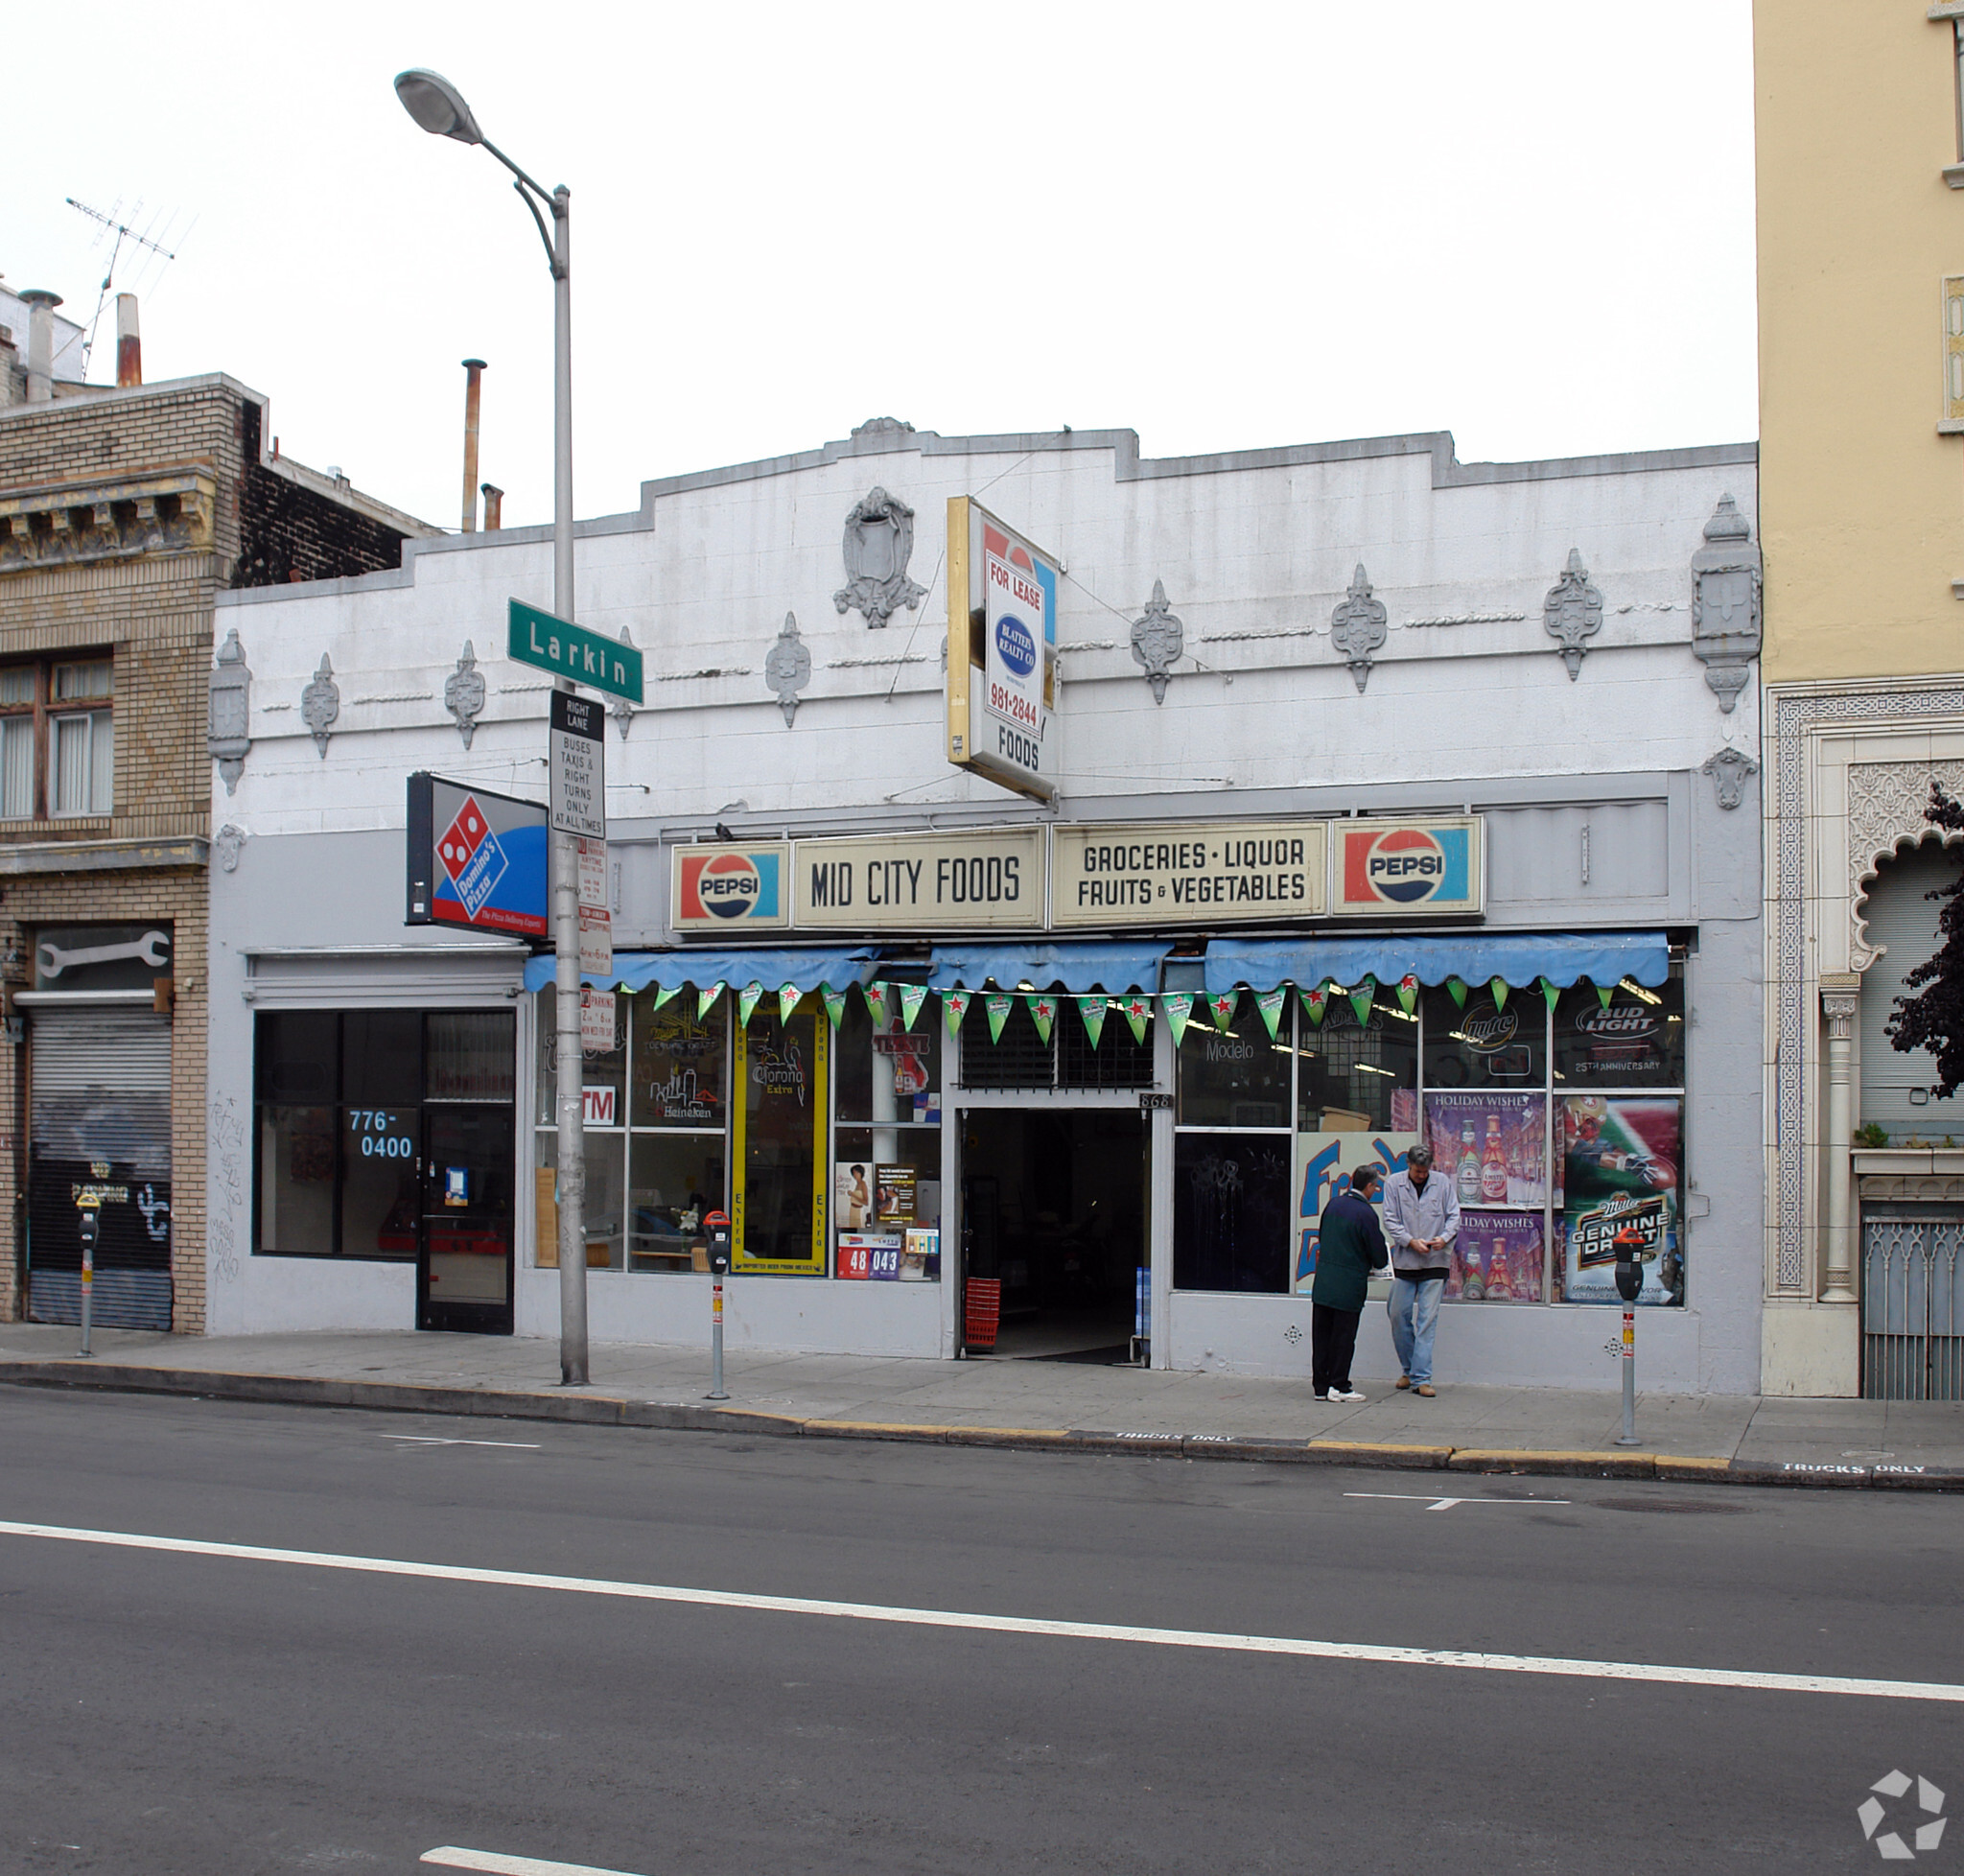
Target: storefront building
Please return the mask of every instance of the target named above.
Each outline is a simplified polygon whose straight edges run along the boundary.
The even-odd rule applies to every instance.
[[[1765,715],[1768,1115],[1764,1387],[1768,1394],[1963,1399],[1964,1098],[1945,1096],[1930,1054],[1896,1051],[1887,1033],[1906,976],[1937,950],[1936,909],[1923,895],[1955,874],[1955,834],[1941,838],[1926,817],[1932,785],[1964,789],[1964,498],[1958,485],[1964,414],[1964,8],[1848,9],[1825,0],[1764,0],[1755,10],[1759,297],[1766,618]]]
[[[205,1325],[205,955],[212,765],[206,738],[215,597],[227,588],[399,565],[401,542],[423,525],[276,456],[262,396],[221,375],[145,386],[131,296],[120,306],[119,384],[85,383],[82,331],[54,317],[52,293],[0,294],[0,1319],[75,1324],[82,1314],[83,1209],[98,1215],[91,1285],[93,1322],[106,1327],[199,1332]],[[10,340],[6,317],[32,320]]]
[[[1448,1379],[1615,1387],[1607,1245],[1621,1228],[1646,1234],[1645,1384],[1749,1393],[1760,1357],[1760,907],[1753,657],[1744,623],[1722,647],[1695,623],[1712,577],[1747,563],[1756,486],[1750,447],[1538,464],[1461,466],[1443,435],[1145,462],[1129,433],[946,439],[882,420],[822,451],[645,486],[641,510],[580,530],[579,619],[645,657],[646,702],[614,711],[606,746],[613,972],[589,983],[582,1011],[588,1285],[595,1339],[699,1344],[708,1321],[704,1214],[733,1217],[732,1347],[950,1357],[967,1352],[1304,1373],[1317,1214],[1356,1164],[1396,1165],[1422,1134],[1463,1207],[1439,1359]],[[514,879],[531,860],[520,803],[544,800],[544,676],[501,657],[507,598],[537,601],[549,575],[541,529],[415,545],[400,573],[225,601],[255,672],[230,865],[213,875],[212,1179],[237,1252],[212,1285],[214,1328],[440,1326],[557,1331],[557,1089],[550,966],[519,940],[460,926],[443,844],[490,825]],[[969,577],[949,504],[975,495],[1041,553],[1017,560],[1034,630],[1006,640],[978,602],[944,669],[948,567]],[[1029,799],[949,761],[964,684],[1000,693],[967,627],[984,623],[1027,681],[1024,742],[1000,746],[1041,772],[1046,798]],[[417,772],[453,785],[417,861],[404,801]],[[330,665],[339,694],[331,735],[308,734],[293,709]],[[1370,1311],[1359,1372],[1394,1373],[1381,1311]]]

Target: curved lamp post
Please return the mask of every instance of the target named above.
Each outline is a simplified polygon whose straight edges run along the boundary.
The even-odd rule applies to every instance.
[[[576,865],[572,836],[555,831],[549,835],[555,964],[558,1168],[558,1237],[562,1385],[583,1386],[588,1380],[583,1105]],[[483,148],[512,174],[516,191],[537,224],[554,283],[554,613],[570,621],[574,616],[573,539],[572,470],[570,297],[570,193],[564,184],[549,192],[485,138],[466,102],[446,78],[418,67],[397,74],[393,86],[409,116],[426,131]],[[571,693],[573,682],[555,677],[554,688]],[[549,234],[540,205],[549,208],[553,227]]]

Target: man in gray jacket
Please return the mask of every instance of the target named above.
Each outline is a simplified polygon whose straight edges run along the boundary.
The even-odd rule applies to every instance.
[[[1459,1209],[1450,1180],[1433,1175],[1431,1149],[1422,1139],[1408,1151],[1405,1169],[1393,1173],[1386,1182],[1383,1211],[1384,1231],[1391,1242],[1393,1279],[1389,1307],[1393,1341],[1403,1372],[1397,1386],[1433,1398],[1432,1357],[1438,1307],[1459,1226]]]

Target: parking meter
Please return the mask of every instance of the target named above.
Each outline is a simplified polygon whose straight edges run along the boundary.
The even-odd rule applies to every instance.
[[[719,1209],[707,1213],[703,1221],[703,1229],[708,1241],[708,1259],[713,1277],[712,1388],[707,1397],[712,1400],[728,1399],[723,1373],[724,1325],[724,1279],[731,1267],[731,1227],[728,1215]]]
[[[1618,1293],[1626,1304],[1634,1304],[1641,1291],[1644,1275],[1640,1258],[1644,1242],[1642,1233],[1633,1228],[1626,1227],[1617,1234],[1613,1242],[1617,1255],[1615,1280]]]
[[[78,1214],[78,1229],[82,1254],[80,1284],[81,1296],[81,1357],[91,1357],[93,1260],[100,1234],[100,1211],[91,1207],[81,1209]]]

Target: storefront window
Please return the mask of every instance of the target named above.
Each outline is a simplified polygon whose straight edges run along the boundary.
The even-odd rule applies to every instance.
[[[733,1270],[761,1274],[823,1276],[826,1271],[829,1200],[826,1183],[830,1023],[811,996],[784,1021],[760,1005],[747,1028],[737,1031],[734,1058],[735,1161],[740,1184],[733,1213]]]
[[[1179,1125],[1185,1126],[1287,1129],[1290,1121],[1291,1043],[1286,1009],[1274,1042],[1251,996],[1242,993],[1230,1028],[1223,1033],[1204,1015],[1199,1003],[1181,1040],[1179,1055]]]
[[[1562,1253],[1556,1276],[1556,1301],[1619,1302],[1614,1281],[1618,1234],[1634,1229],[1641,1241],[1643,1285],[1638,1300],[1643,1304],[1672,1304],[1684,1301],[1684,1261],[1681,1236],[1683,1101],[1677,1096],[1588,1093],[1560,1095],[1561,1188],[1555,1200]]]
[[[897,1007],[877,1022],[862,1001],[849,998],[832,1044],[835,1121],[832,1142],[833,1276],[846,1280],[926,1280],[940,1275],[942,1031],[938,999],[930,997],[923,1003],[911,1031]]]
[[[706,1213],[721,1208],[725,1189],[725,1150],[722,1133],[635,1133],[629,1137],[629,1201],[627,1268],[636,1271],[708,1271],[708,1243],[701,1225]]]
[[[584,1091],[584,1124],[590,1128],[624,1127],[627,1067],[627,1028],[623,999],[605,991],[593,993],[604,999],[613,1021],[614,1047],[602,1049],[583,1048],[581,1084]],[[556,990],[549,985],[536,998],[537,1058],[535,1125],[547,1128],[556,1128],[557,1071]]]
[[[1177,1132],[1174,1173],[1174,1284],[1181,1289],[1279,1293],[1289,1289],[1292,1165],[1288,1133]]]
[[[424,1226],[423,1162],[445,1157],[425,1138],[431,1128],[452,1126],[458,1109],[502,1110],[471,1124],[509,1135],[515,1080],[514,1023],[510,1012],[358,1011],[262,1013],[255,1031],[258,1154],[255,1249],[262,1254],[381,1259],[414,1259]]]
[[[1684,1085],[1685,1035],[1682,966],[1675,966],[1666,983],[1651,991],[1626,979],[1614,986],[1606,1005],[1595,986],[1582,982],[1562,993],[1555,1012],[1554,1078],[1556,1089],[1577,1091],[1608,1088],[1679,1088]]]
[[[696,996],[687,989],[656,1009],[658,993],[650,989],[632,997],[630,1005],[633,1087],[629,1121],[634,1128],[683,1128],[722,1130],[726,1116],[728,1020],[720,1007],[700,1019],[695,1015]]]
[[[1380,986],[1362,1024],[1349,998],[1333,995],[1327,1000],[1321,1026],[1302,1020],[1298,1042],[1297,1127],[1303,1132],[1412,1129],[1415,1123],[1419,1025],[1417,1015],[1404,1011],[1391,988]]]
[[[1512,992],[1501,1005],[1487,989],[1468,989],[1463,1009],[1444,986],[1428,988],[1423,1000],[1424,1081],[1427,1089],[1544,1088],[1546,1084],[1546,1005],[1538,992],[1527,986]]]

